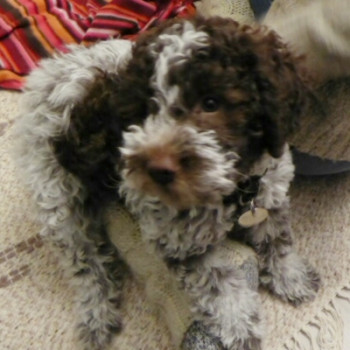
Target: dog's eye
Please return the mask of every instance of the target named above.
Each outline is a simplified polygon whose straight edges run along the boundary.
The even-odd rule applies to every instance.
[[[218,110],[220,106],[220,103],[218,98],[216,97],[215,97],[210,96],[206,97],[202,100],[201,105],[202,109],[206,112],[214,112]]]

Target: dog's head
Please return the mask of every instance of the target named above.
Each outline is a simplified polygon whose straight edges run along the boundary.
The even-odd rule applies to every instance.
[[[197,18],[190,20],[184,19],[169,21],[143,35],[135,42],[130,60],[116,75],[100,74],[84,100],[73,109],[69,130],[55,145],[58,156],[64,165],[84,180],[93,197],[99,198],[101,190],[110,193],[114,184],[109,180],[116,177],[111,170],[117,168],[117,175],[123,174],[124,183],[135,190],[159,198],[169,204],[181,207],[213,201],[235,189],[235,172],[245,172],[266,151],[273,157],[279,157],[283,151],[287,135],[294,125],[303,107],[307,89],[299,69],[299,60],[293,56],[275,33],[261,27],[242,26],[231,20],[217,18],[205,19]]]
[[[132,59],[127,69],[128,78],[141,81],[144,86],[130,86],[127,90],[135,89],[127,106],[130,120],[141,113],[146,120],[145,126],[125,132],[124,147],[122,151],[125,166],[124,177],[128,184],[142,192],[157,196],[167,203],[181,206],[204,203],[218,199],[214,194],[223,196],[234,189],[233,167],[243,172],[266,151],[274,157],[279,157],[283,151],[287,135],[294,125],[303,107],[307,90],[302,75],[299,71],[297,59],[291,54],[276,34],[262,27],[254,28],[242,26],[231,20],[215,18],[211,19],[181,20],[168,23],[141,38],[135,45]],[[227,152],[237,154],[237,161],[228,160],[223,155]],[[209,170],[221,167],[222,171],[208,175]],[[144,109],[140,111],[136,105],[140,99]],[[148,92],[136,98],[141,88]],[[229,179],[232,186],[223,185]],[[126,79],[122,84],[129,84]]]

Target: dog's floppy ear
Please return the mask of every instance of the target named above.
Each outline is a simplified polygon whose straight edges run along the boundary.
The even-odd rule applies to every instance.
[[[298,124],[299,118],[305,110],[309,100],[312,96],[306,71],[302,67],[302,58],[293,55],[288,48],[281,40],[277,34],[262,27],[256,34],[261,36],[261,53],[258,58],[256,82],[260,95],[262,125],[264,133],[263,140],[268,152],[274,157],[279,157],[283,151],[283,147],[287,140],[288,135],[294,130]]]

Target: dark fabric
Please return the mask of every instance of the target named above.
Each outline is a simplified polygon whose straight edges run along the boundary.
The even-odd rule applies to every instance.
[[[350,171],[350,162],[346,161],[338,161],[329,159],[325,159],[302,152],[301,152],[294,148],[292,151],[294,163],[296,167],[296,174],[299,175],[309,176],[330,175]]]
[[[267,12],[273,1],[274,0],[250,0],[250,4],[256,18],[261,18]]]

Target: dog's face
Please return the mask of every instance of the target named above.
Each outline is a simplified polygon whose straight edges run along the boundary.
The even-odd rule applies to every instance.
[[[241,26],[232,20],[215,18],[205,20],[198,18],[191,20],[182,19],[168,22],[140,37],[134,45],[132,56],[126,67],[115,76],[101,74],[83,102],[74,108],[69,129],[65,137],[56,142],[55,147],[62,164],[83,179],[94,197],[98,197],[101,191],[110,192],[114,184],[109,180],[122,174],[124,184],[135,191],[156,197],[168,204],[180,208],[217,201],[234,190],[236,174],[248,171],[250,166],[266,151],[274,157],[280,157],[288,133],[303,108],[306,88],[298,67],[298,61],[280,41],[277,35],[264,29]],[[117,173],[112,173],[112,169],[117,169]]]
[[[134,48],[134,61],[130,63],[128,72],[132,75],[136,65],[142,66],[141,61],[147,60],[153,69],[144,73],[147,78],[144,83],[149,87],[150,94],[144,103],[147,112],[144,117],[147,122],[143,128],[132,130],[124,134],[124,147],[122,151],[125,169],[123,175],[129,186],[143,193],[158,197],[164,202],[173,206],[182,207],[214,202],[233,191],[235,187],[235,167],[240,172],[245,170],[267,150],[273,157],[280,157],[286,137],[302,107],[305,88],[292,57],[276,35],[265,30],[242,27],[229,20],[213,19],[211,20],[179,21],[168,24],[140,40]],[[215,151],[205,135],[208,131],[212,132],[210,137],[215,146]],[[232,162],[232,153],[236,154],[236,160]],[[215,168],[221,171],[208,173]],[[158,122],[147,121],[156,118]]]

